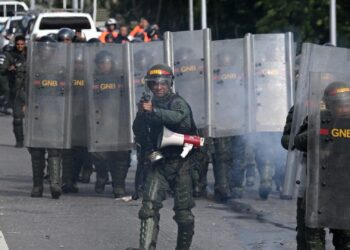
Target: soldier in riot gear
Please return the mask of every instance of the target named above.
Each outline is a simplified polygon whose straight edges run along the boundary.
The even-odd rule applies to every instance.
[[[15,135],[16,141],[16,147],[23,147],[23,142],[24,138],[23,131],[23,120],[24,116],[23,109],[25,100],[24,88],[25,90],[26,68],[26,52],[25,37],[21,36],[16,36],[15,41],[15,49],[8,53],[4,61],[2,68],[7,70],[8,74],[14,79],[15,87],[15,98],[13,108],[13,130]]]
[[[85,109],[86,105],[86,97],[84,69],[83,51],[81,47],[74,47],[74,78],[72,83],[73,97],[72,138],[72,149],[64,149],[62,152],[62,193],[77,193],[79,190],[76,184],[78,180],[81,169],[84,181],[89,181],[92,170],[92,165],[89,154],[86,147],[87,143],[86,141],[87,133],[86,126],[87,122],[85,117],[86,111]]]
[[[6,67],[4,64],[6,60],[6,58],[11,56],[7,54],[13,51],[13,47],[8,45],[4,46],[1,52],[0,53],[0,112],[4,113],[5,114],[11,114],[10,110],[9,109],[12,105],[14,93],[13,95],[13,88],[14,87],[10,86],[10,81],[8,72]]]
[[[97,152],[92,152],[92,159],[96,169],[97,176],[95,186],[95,190],[98,194],[103,192],[108,178],[108,171],[110,171],[112,177],[113,193],[115,198],[122,197],[125,193],[125,180],[131,160],[130,151],[126,150],[118,150],[120,151]],[[115,67],[115,59],[111,53],[106,50],[103,50],[98,52],[95,58],[96,70],[94,77],[95,82],[94,83],[94,95],[96,95],[96,106],[106,105],[103,102],[103,96],[118,92],[122,93],[123,87],[121,84],[116,82],[116,79],[119,79],[117,74],[114,69]],[[104,90],[103,86],[108,83],[108,88]],[[108,114],[109,116],[113,116],[113,114]]]
[[[178,225],[178,232],[176,249],[190,249],[193,233],[194,235],[194,217],[191,210],[194,206],[194,202],[192,196],[192,178],[190,174],[193,154],[188,155],[185,159],[180,157],[182,147],[176,146],[170,146],[160,149],[164,159],[154,164],[148,173],[143,198],[142,207],[139,212],[139,217],[141,221],[140,242],[140,249],[155,249],[159,226],[159,211],[166,196],[166,191],[170,189],[173,191],[175,203],[174,208],[175,214],[174,219]],[[162,64],[157,64],[150,68],[147,73],[145,80],[153,94],[153,98],[151,102],[143,102],[134,121],[133,127],[135,134],[142,134],[144,131],[144,121],[146,120],[150,128],[149,135],[152,141],[153,145],[157,145],[157,139],[163,130],[163,125],[175,132],[184,134],[196,134],[196,127],[193,120],[191,109],[184,99],[170,90],[173,82],[173,72],[169,66]]]
[[[48,148],[31,146],[28,149],[31,156],[33,175],[33,188],[31,193],[31,197],[42,197],[43,193],[43,178],[46,159],[45,158],[46,151],[48,155],[47,163],[48,161],[48,169],[50,177],[50,189],[52,198],[57,199],[60,197],[61,193],[60,177],[61,171],[61,150],[57,148]],[[43,91],[40,95],[44,94],[43,98],[50,98],[50,95],[55,93],[55,87],[47,86],[42,85],[44,82],[57,81],[65,78],[65,68],[57,68],[55,73],[47,72],[52,69],[50,66],[50,59],[57,50],[56,41],[49,37],[43,37],[39,40],[37,57],[40,62],[47,62],[42,68],[38,69],[34,74],[35,79],[34,83],[29,84],[42,84],[36,91]],[[38,107],[44,106],[45,104],[38,103],[40,104],[34,104]],[[55,75],[56,79],[49,79]],[[35,105],[29,103],[26,105]],[[30,98],[27,102],[31,102]],[[43,121],[46,117],[42,117]],[[36,129],[43,129],[41,128],[33,128]]]
[[[325,88],[323,98],[323,103],[320,103],[321,106],[320,111],[320,118],[321,124],[330,124],[326,127],[335,127],[338,121],[350,118],[350,84],[343,82],[332,82]],[[312,249],[321,250],[325,249],[325,232],[324,228],[318,228],[306,226],[304,237],[306,241],[306,249]],[[345,230],[342,228],[331,228],[330,231],[333,235],[333,240],[332,242],[336,249],[350,249],[350,228]],[[304,121],[303,125],[300,128],[298,134],[295,136],[294,141],[295,147],[299,150],[307,153],[308,154],[313,153],[308,151],[308,138],[309,122],[307,117]],[[321,157],[328,157],[332,155],[332,148],[326,148]],[[325,141],[327,146],[328,139],[320,138],[320,148],[323,147],[321,141]],[[300,206],[305,208],[306,202],[306,196]],[[321,125],[321,126],[318,132],[321,136],[324,130]],[[328,167],[322,163],[324,170]],[[321,215],[321,207],[317,214]],[[312,168],[316,168],[319,166],[310,166]],[[345,162],[340,160],[342,164],[346,164]],[[331,194],[336,196],[341,194]],[[332,162],[336,165],[338,162]],[[330,219],[333,221],[336,217]],[[349,126],[349,122],[345,125]],[[332,223],[328,219],[328,223]],[[300,213],[296,216],[301,216]],[[346,207],[346,204],[342,205]]]
[[[75,35],[74,31],[72,29],[68,28],[62,28],[58,31],[57,36],[57,41],[60,42],[70,43],[72,42]]]

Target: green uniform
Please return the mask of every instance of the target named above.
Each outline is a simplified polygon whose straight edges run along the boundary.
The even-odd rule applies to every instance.
[[[310,228],[305,226],[305,230],[306,248],[308,250],[325,250],[325,232],[324,228]],[[332,242],[335,248],[336,249],[340,249],[344,250],[346,249],[350,249],[350,230],[346,230],[330,229],[330,232],[333,233],[333,238]],[[308,122],[306,118],[303,124],[300,128],[298,133],[295,137],[294,142],[295,147],[300,151],[307,152],[308,128]],[[302,222],[300,220],[305,219],[305,200],[304,198],[300,205],[300,208],[297,214],[297,219],[301,225]]]
[[[214,144],[214,153],[212,157],[213,161],[213,168],[215,181],[214,190],[216,199],[222,201],[226,201],[229,197],[229,170],[232,165],[232,148],[231,143],[232,145],[231,137],[225,137],[221,138],[216,138],[213,140]]]
[[[185,250],[190,248],[191,243],[194,232],[194,217],[191,210],[194,206],[194,201],[192,195],[192,185],[191,169],[193,165],[193,153],[190,153],[184,160],[180,156],[183,147],[177,146],[169,146],[160,150],[165,159],[155,163],[148,172],[143,196],[142,207],[139,213],[139,217],[141,220],[140,245],[140,249],[155,249],[159,226],[159,211],[162,206],[162,202],[166,197],[167,190],[171,190],[174,194],[174,208],[175,214],[174,219],[178,225],[177,249]],[[173,132],[184,134],[196,134],[196,128],[194,124],[190,107],[182,97],[172,93],[169,93],[162,97],[154,97],[152,101],[153,103],[153,112],[138,112],[133,127],[135,135],[139,135],[143,133],[144,121],[148,122],[150,129],[150,138],[153,144],[156,145],[158,136],[165,126]]]
[[[23,131],[23,120],[24,116],[23,109],[25,102],[25,93],[26,67],[26,52],[21,53],[16,50],[12,50],[14,51],[9,52],[6,57],[2,66],[4,69],[8,69],[11,65],[15,66],[16,70],[14,71],[8,71],[9,77],[14,79],[15,85],[15,98],[13,108],[13,129],[15,136],[17,144],[15,145],[22,146],[24,138]]]

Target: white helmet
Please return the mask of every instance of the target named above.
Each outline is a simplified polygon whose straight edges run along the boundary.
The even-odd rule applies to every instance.
[[[118,24],[117,23],[117,22],[114,18],[110,18],[105,22],[105,26],[114,25]]]

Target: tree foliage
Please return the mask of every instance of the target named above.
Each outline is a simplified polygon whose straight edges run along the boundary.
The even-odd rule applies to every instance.
[[[212,29],[213,39],[219,39],[243,37],[247,33],[266,33],[285,32],[290,31],[294,33],[296,41],[303,42],[325,43],[329,41],[329,0],[228,0],[207,0],[208,20],[208,26]],[[126,21],[137,20],[141,17],[146,17],[152,22],[159,23],[163,31],[169,30],[173,31],[184,30],[188,30],[188,0],[167,1],[163,0],[120,0],[111,5],[111,15],[120,14],[125,17]],[[350,18],[350,1],[346,0],[337,0],[338,30],[338,37],[339,45],[346,46],[350,45]],[[194,0],[195,29],[200,29],[200,0]]]

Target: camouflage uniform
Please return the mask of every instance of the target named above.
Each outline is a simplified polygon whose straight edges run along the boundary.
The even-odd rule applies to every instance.
[[[175,214],[174,219],[178,225],[177,249],[189,249],[194,231],[194,217],[191,210],[194,206],[194,201],[192,195],[192,181],[191,172],[193,153],[192,153],[184,159],[180,157],[182,147],[176,146],[169,146],[160,150],[165,159],[154,164],[149,170],[146,181],[142,204],[139,214],[141,220],[140,249],[155,249],[159,226],[159,211],[162,206],[162,202],[166,197],[167,190],[171,190],[174,194],[174,208]],[[163,126],[167,126],[172,131],[184,134],[196,134],[196,129],[193,121],[191,109],[184,99],[177,95],[169,92],[166,96],[160,97],[154,97],[152,102],[154,107],[153,112],[148,113],[138,112],[133,127],[135,135],[139,135],[143,133],[143,123],[145,118],[150,126],[150,137],[154,145],[156,145],[158,135],[162,132]]]
[[[216,198],[219,200],[224,201],[229,198],[229,170],[232,165],[232,153],[231,149],[232,137],[224,137],[222,138],[217,138],[213,139],[214,149],[214,154],[212,155],[213,163],[213,167],[215,182],[214,189]]]
[[[243,136],[236,136],[232,137],[232,145],[231,143],[233,161],[230,170],[230,184],[231,194],[232,198],[242,198],[244,175],[244,174],[246,167],[245,162],[246,150],[246,146],[245,137]]]
[[[13,108],[13,130],[15,135],[16,141],[16,146],[21,147],[23,146],[24,135],[23,134],[23,120],[24,116],[23,109],[25,102],[25,95],[24,88],[25,90],[26,70],[26,51],[22,52],[18,52],[15,48],[15,50],[8,52],[5,58],[4,62],[2,66],[4,69],[8,69],[12,65],[16,67],[15,71],[7,72],[9,79],[14,79],[15,85],[15,98]]]

